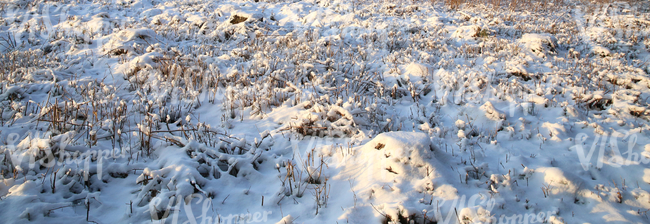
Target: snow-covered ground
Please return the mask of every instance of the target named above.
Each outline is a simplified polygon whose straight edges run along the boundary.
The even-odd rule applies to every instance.
[[[601,3],[574,0],[540,1],[476,1],[452,9],[442,1],[378,1],[308,0],[304,1],[152,0],[5,0],[0,3],[0,205],[0,223],[478,223],[648,223],[650,207],[650,2],[644,1]]]

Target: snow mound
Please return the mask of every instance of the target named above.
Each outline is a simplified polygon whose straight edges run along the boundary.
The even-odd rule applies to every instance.
[[[160,9],[154,8],[152,9],[148,9],[143,12],[142,13],[141,15],[145,17],[153,17],[161,14],[164,12]]]
[[[239,11],[235,11],[237,12],[234,12],[229,20],[230,24],[238,24],[244,22],[252,22],[260,20],[263,18],[263,14],[259,13],[251,13]]]
[[[546,33],[538,34],[532,34],[528,33],[530,34],[525,34],[519,39],[519,43],[524,45],[528,49],[539,56],[543,56],[550,53],[555,55],[557,46],[558,46],[556,38],[550,34],[544,34]]]
[[[501,120],[505,120],[506,116],[505,114],[499,111],[493,106],[491,102],[488,101],[483,105],[479,108],[485,112],[485,116],[490,119],[493,120],[497,121]]]
[[[461,220],[471,220],[473,224],[474,223],[490,223],[491,219],[490,211],[486,210],[483,206],[473,206],[475,207],[470,207],[464,208],[459,212],[459,216]]]
[[[611,54],[610,50],[604,47],[600,46],[594,46],[592,49],[592,53],[595,55],[600,55],[598,56],[604,57],[611,56]]]
[[[419,201],[423,193],[443,200],[456,198],[457,189],[443,179],[438,170],[446,169],[435,158],[429,136],[423,133],[409,132],[388,132],[378,135],[360,148],[357,163],[348,167],[350,173],[356,184],[353,188],[355,192],[359,192],[360,198],[364,198],[390,217],[398,217],[402,215],[411,215],[421,210]]]
[[[278,222],[275,224],[293,224],[293,219],[291,215],[287,215]]]
[[[482,30],[480,26],[476,25],[470,25],[468,26],[462,26],[457,29],[452,35],[453,38],[466,39],[472,39],[478,37]]]
[[[356,115],[363,113],[362,108],[357,108],[348,102],[353,102],[353,99],[349,99],[346,103],[342,103],[342,105],[328,105],[315,102],[305,102],[295,107],[304,109],[290,122],[284,125],[284,130],[292,130],[303,136],[331,136],[335,137],[350,136],[354,136],[360,133],[357,123],[366,124],[369,123]]]
[[[119,50],[123,50],[132,51],[138,46],[147,46],[152,45],[159,42],[160,39],[156,32],[150,29],[125,29],[114,35],[107,44],[105,50],[110,52],[106,53],[114,53]]]
[[[419,63],[412,63],[408,65],[406,69],[407,74],[411,74],[412,75],[421,77],[423,76],[427,76],[429,72],[428,68],[424,65]]]
[[[208,20],[206,17],[197,15],[191,15],[186,18],[186,21],[190,22],[192,26],[193,25],[198,27],[202,27]]]
[[[544,128],[548,130],[548,134],[551,136],[551,140],[557,141],[561,141],[561,138],[557,136],[564,136],[566,132],[566,129],[563,124],[557,123],[544,122],[542,125],[542,128]]]
[[[538,168],[536,171],[544,174],[544,177],[543,177],[546,188],[550,194],[555,195],[573,195],[578,189],[578,185],[573,180],[579,178],[572,178],[566,173],[562,170],[556,167],[546,167],[542,168]]]
[[[366,144],[363,148],[364,153],[377,154],[382,154],[376,151],[388,153],[387,157],[404,158],[411,160],[410,164],[421,163],[428,159],[432,158],[430,140],[426,134],[422,133],[398,132],[389,132],[387,133],[382,133]]]

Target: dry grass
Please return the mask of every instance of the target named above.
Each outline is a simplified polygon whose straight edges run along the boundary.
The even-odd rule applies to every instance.
[[[125,86],[113,86],[100,80],[81,80],[70,74],[57,70],[57,80],[45,101],[31,102],[16,94],[8,94],[11,107],[0,108],[1,113],[13,113],[9,120],[0,118],[0,125],[19,123],[21,117],[37,117],[35,127],[57,135],[69,132],[74,134],[72,144],[94,147],[103,143],[119,150],[128,150],[130,161],[150,157],[161,142],[184,146],[186,140],[193,140],[216,149],[217,153],[243,157],[253,149],[251,144],[227,134],[232,122],[265,118],[273,109],[284,105],[292,107],[299,105],[300,118],[290,119],[280,131],[291,130],[289,134],[338,137],[351,136],[363,129],[383,132],[410,128],[408,123],[391,118],[388,109],[403,99],[418,104],[432,90],[410,81],[399,81],[399,85],[387,85],[380,74],[348,65],[353,61],[368,61],[368,52],[390,52],[380,59],[399,74],[397,67],[415,51],[425,51],[434,56],[421,62],[431,64],[432,69],[456,69],[452,61],[444,58],[461,58],[514,57],[521,50],[516,43],[494,37],[499,32],[479,34],[485,39],[483,47],[465,45],[460,47],[447,49],[445,37],[415,32],[402,35],[392,33],[384,43],[374,33],[362,37],[367,44],[357,50],[345,47],[344,43],[319,43],[311,33],[276,36],[259,33],[247,39],[246,31],[230,29],[223,32],[225,36],[209,36],[199,32],[187,32],[177,27],[158,27],[156,32],[166,38],[197,39],[206,43],[199,46],[174,50],[159,49],[163,55],[147,66],[135,66],[124,72]],[[54,57],[40,50],[29,51],[15,51],[0,55],[0,80],[8,86],[19,84],[27,88],[29,84],[51,82],[54,75],[33,71],[58,66]],[[283,185],[287,182],[289,195],[302,196],[308,186],[312,186],[314,199],[318,208],[327,206],[329,187],[319,171],[327,164],[312,153],[304,164],[287,162]],[[566,4],[564,0],[543,1],[539,0],[431,0],[435,4],[442,4],[455,11],[469,7],[498,8],[498,12],[531,10],[552,10],[554,6]],[[594,70],[603,70],[607,66],[585,60],[572,64],[554,61],[560,67],[567,67],[557,73],[578,74],[561,79],[569,86],[586,86],[586,90],[626,88],[631,85],[621,80],[610,80],[609,84],[583,79]],[[458,68],[458,73],[440,77],[440,84],[447,90],[460,91],[463,85],[460,80],[478,80],[478,92],[462,92],[457,104],[472,103],[473,94],[483,94],[490,80],[470,75],[467,68]],[[543,73],[540,78],[510,77],[524,82],[512,83],[509,79],[497,77],[495,88],[501,98],[514,97],[516,101],[524,101],[531,81],[540,82],[554,77]],[[218,179],[222,175],[238,176],[238,167],[214,157],[194,155],[206,153],[197,149],[188,153],[200,164],[208,164],[216,170],[202,170],[201,175]],[[217,104],[215,112],[222,112],[221,129],[211,127],[194,115],[194,110],[206,104]],[[196,55],[213,56],[227,52],[235,63],[242,64],[227,74],[206,62],[201,61]],[[522,21],[516,28],[522,32],[545,31],[562,36],[562,29],[576,25],[570,22],[558,22],[557,27],[532,26],[549,20]],[[447,101],[435,102],[429,111],[417,108],[410,113],[433,126],[441,126],[434,116]],[[575,98],[581,108],[598,112],[611,106],[612,99],[604,98],[587,101],[580,95]],[[127,63],[133,58],[127,50],[116,50],[104,56],[118,58],[120,64]],[[163,186],[152,186],[143,200],[143,205],[158,194]],[[312,74],[315,70],[304,65],[314,61],[329,73]],[[641,107],[625,111],[635,117],[647,116],[645,109]],[[414,11],[392,7],[391,15],[408,15]],[[417,218],[405,213],[397,220],[428,220],[426,214]],[[7,48],[15,48],[15,41],[8,37],[0,41]],[[475,167],[465,177],[480,179],[480,170]],[[565,34],[564,46],[576,42],[575,38]],[[318,167],[318,173],[306,173],[307,167]],[[140,183],[147,186],[154,176],[148,176]],[[114,92],[128,92],[131,97],[122,98]],[[262,162],[252,159],[246,162],[256,167]],[[598,4],[611,4],[612,0],[596,0]],[[4,174],[22,175],[8,168]],[[264,137],[253,147],[262,148]],[[517,17],[502,17],[507,21],[517,21]],[[304,175],[309,176],[307,181],[295,181]],[[646,47],[650,46],[649,39],[642,39]],[[351,104],[349,110],[340,108],[347,103]],[[486,136],[487,131],[470,132]],[[385,144],[376,144],[375,149],[382,149]],[[441,134],[444,139],[448,131],[442,130]],[[0,93],[7,91],[5,87],[0,87]],[[144,46],[133,51],[143,52]],[[433,81],[425,80],[425,85]],[[628,0],[635,3],[643,1]]]
[[[467,7],[473,7],[481,5],[492,6],[490,7],[508,9],[513,11],[524,10],[529,10],[536,11],[542,9],[547,9],[550,7],[554,7],[566,5],[568,2],[564,0],[497,0],[480,0],[476,1],[460,0],[429,0],[434,4],[441,3],[453,10],[456,10]],[[609,4],[617,2],[624,2],[630,4],[642,4],[647,3],[647,1],[639,0],[581,0],[582,4]]]

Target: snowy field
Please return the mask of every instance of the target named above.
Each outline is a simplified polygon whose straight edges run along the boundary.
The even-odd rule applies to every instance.
[[[650,1],[596,2],[573,0],[522,0],[461,1],[307,0],[303,1],[177,0],[1,0],[0,13],[0,223],[451,223],[650,223]]]

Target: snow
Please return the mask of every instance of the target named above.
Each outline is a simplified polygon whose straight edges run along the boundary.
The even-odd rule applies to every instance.
[[[286,216],[276,223],[277,224],[293,224],[293,219],[291,215],[288,215]]]
[[[611,52],[607,48],[600,46],[594,46],[592,49],[592,51],[593,53],[602,57],[611,56]]]
[[[648,61],[650,57],[650,3],[646,1],[604,3],[581,1],[506,1],[499,6],[470,1],[453,8],[450,1],[410,2],[357,1],[131,0],[32,1],[12,0],[0,3],[0,213],[2,223],[300,223],[647,223],[650,209],[650,85]]]
[[[472,39],[478,37],[480,32],[481,32],[481,27],[477,25],[468,25],[470,26],[466,26],[458,27],[454,32],[451,37],[462,39]]]
[[[539,55],[552,54],[556,52],[557,44],[557,39],[553,36],[547,33],[537,34],[532,34],[528,33],[523,35],[518,41],[523,44],[526,48]]]

